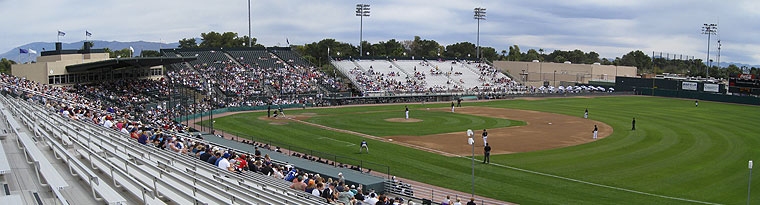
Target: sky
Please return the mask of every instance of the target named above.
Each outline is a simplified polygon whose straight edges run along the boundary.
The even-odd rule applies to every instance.
[[[390,39],[409,40],[416,36],[446,44],[467,41],[475,43],[477,23],[473,18],[473,7],[487,8],[487,19],[480,22],[480,44],[507,51],[510,45],[519,45],[524,53],[529,48],[594,51],[605,57],[618,57],[632,50],[641,50],[650,55],[653,51],[688,56],[703,59],[707,57],[707,35],[702,34],[701,27],[706,23],[717,23],[719,28],[718,35],[711,38],[710,58],[717,61],[717,38],[721,40],[721,61],[751,64],[760,64],[760,18],[760,0],[575,0],[571,1],[563,0],[387,0],[380,1],[360,0],[273,0],[267,1],[251,0],[252,35],[266,46],[286,46],[286,38],[292,44],[303,44],[330,38],[358,45],[360,19],[354,15],[356,3],[371,4],[371,15],[363,20],[364,40],[371,42],[384,41]],[[210,1],[206,0],[132,0],[126,1],[104,0],[95,1],[73,0],[0,0],[0,53],[30,42],[55,42],[58,29],[68,34],[60,39],[64,42],[84,41],[86,29],[93,34],[91,39],[113,41],[147,41],[171,43],[183,38],[199,37],[201,32],[216,31],[232,31],[246,36],[248,32],[247,0]]]

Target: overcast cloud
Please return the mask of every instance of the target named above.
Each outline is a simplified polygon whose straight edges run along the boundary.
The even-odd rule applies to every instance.
[[[722,41],[721,61],[760,64],[760,0],[721,1],[699,0],[600,0],[514,1],[428,0],[422,1],[400,0],[370,1],[316,0],[275,0],[269,1],[253,0],[252,4],[253,36],[266,46],[285,45],[286,38],[293,44],[302,44],[329,38],[356,44],[359,36],[359,19],[354,15],[355,3],[371,4],[371,16],[364,21],[364,39],[373,42],[394,38],[402,40],[411,39],[416,35],[446,44],[464,41],[475,42],[476,21],[472,17],[472,9],[479,6],[487,8],[488,19],[481,23],[481,44],[503,50],[514,44],[527,48],[596,51],[604,57],[616,57],[633,50],[641,50],[649,54],[653,51],[691,55],[704,59],[706,55],[707,40],[700,27],[704,23],[719,23],[719,34]],[[14,47],[32,42],[43,41],[51,42],[56,40],[56,30],[62,30],[68,34],[61,41],[72,42],[84,40],[84,30],[89,30],[97,40],[175,42],[182,38],[199,37],[200,32],[217,31],[233,31],[247,36],[247,0],[210,1],[206,0],[131,0],[127,1],[43,0],[39,1],[19,0],[0,0],[0,51],[4,52]],[[714,39],[711,54],[718,52]]]

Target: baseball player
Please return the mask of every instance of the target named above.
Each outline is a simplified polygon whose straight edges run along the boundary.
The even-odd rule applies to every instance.
[[[635,130],[636,121],[635,118],[633,118],[632,123],[632,131],[636,131]]]
[[[584,118],[587,119],[588,117],[588,109],[587,108],[585,109]]]
[[[409,111],[408,106],[405,106],[405,119],[409,119]]]
[[[488,144],[487,143],[488,134],[486,130],[487,129],[484,129],[482,134],[483,142],[484,140],[484,145]]]
[[[369,153],[368,150],[368,148],[366,140],[363,140],[360,145],[360,152],[359,152],[361,155],[362,149],[366,150],[367,154]]]
[[[460,98],[458,98],[457,101],[457,107],[461,107],[461,103],[462,99]]]
[[[454,113],[455,109],[455,105],[453,101],[451,104],[451,112]]]
[[[698,107],[698,100],[695,100],[695,107]]]
[[[490,163],[490,154],[491,148],[486,142],[484,149],[484,159],[483,163],[485,164]]]
[[[598,129],[597,125],[593,126],[595,127],[593,131],[593,139],[597,139]]]

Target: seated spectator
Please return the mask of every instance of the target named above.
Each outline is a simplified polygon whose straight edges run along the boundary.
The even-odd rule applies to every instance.
[[[222,169],[224,170],[233,171],[233,167],[230,166],[230,162],[227,160],[230,158],[230,154],[226,153],[218,161],[217,166]]]
[[[304,180],[302,176],[300,176],[294,180],[292,185],[289,187],[296,190],[305,191],[307,186],[303,181]]]

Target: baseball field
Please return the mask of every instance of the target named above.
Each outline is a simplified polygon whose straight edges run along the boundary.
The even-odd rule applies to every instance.
[[[488,141],[494,149],[490,164],[476,163],[476,194],[505,201],[523,204],[682,204],[697,203],[746,204],[749,172],[746,161],[760,158],[760,119],[760,107],[708,102],[701,102],[697,108],[692,100],[634,96],[617,97],[528,99],[481,102],[464,102],[462,107],[451,113],[449,104],[408,104],[411,120],[404,120],[403,105],[360,106],[298,110],[287,110],[287,115],[305,123],[289,120],[269,120],[264,112],[243,113],[217,118],[214,126],[218,129],[237,132],[322,151],[388,165],[392,175],[465,192],[470,192],[470,161],[467,157],[473,148],[466,144],[465,129],[476,131],[476,155],[482,155],[481,129],[489,129]],[[358,154],[359,144],[364,138],[369,142],[370,153]],[[592,140],[593,125],[598,125],[600,133],[597,140]],[[352,134],[314,126],[316,125],[356,132]],[[631,119],[636,117],[636,130],[631,132]],[[590,111],[589,119],[582,119],[585,107]],[[751,199],[754,205],[760,203],[760,195]],[[760,180],[754,176],[753,185]]]

